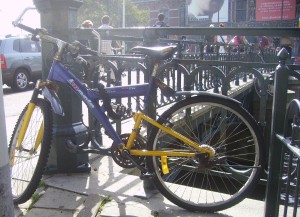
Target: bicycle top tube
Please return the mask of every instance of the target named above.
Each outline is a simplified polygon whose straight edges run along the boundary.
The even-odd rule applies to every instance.
[[[54,60],[50,71],[48,76],[48,80],[57,82],[62,83],[66,85],[72,85],[70,86],[75,92],[81,90],[79,91],[83,93],[79,96],[82,96],[82,94],[86,95],[86,98],[92,100],[92,101],[100,99],[99,91],[95,89],[90,89],[85,87],[82,83],[73,73],[63,66],[63,64],[56,60]],[[150,83],[130,85],[107,87],[105,89],[111,98],[119,98],[139,96],[143,96],[147,97],[149,93],[150,86],[152,85],[151,80],[152,80],[150,77]],[[71,83],[76,80],[76,86]]]

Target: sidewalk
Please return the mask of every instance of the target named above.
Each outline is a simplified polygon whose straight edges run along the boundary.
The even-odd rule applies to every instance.
[[[143,183],[138,176],[132,175],[128,175],[125,173],[135,173],[135,170],[124,169],[115,164],[112,159],[106,156],[93,155],[90,161],[92,170],[91,173],[71,174],[62,174],[46,177],[45,184],[46,185],[42,191],[41,196],[29,211],[25,210],[30,206],[30,201],[17,207],[15,211],[16,216],[21,216],[22,212],[27,217],[82,217],[97,216],[99,209],[102,209],[100,216],[125,216],[130,217],[137,216],[150,217],[154,216],[158,217],[184,216],[192,217],[196,216],[211,217],[244,217],[263,216],[264,210],[264,202],[250,199],[246,199],[239,204],[229,209],[220,212],[208,214],[209,213],[193,213],[180,208],[170,202],[157,192],[148,199],[140,197],[144,194]],[[103,199],[107,199],[111,196],[111,201],[104,202]]]

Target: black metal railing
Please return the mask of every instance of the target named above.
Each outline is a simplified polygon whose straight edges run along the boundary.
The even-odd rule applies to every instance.
[[[287,66],[286,61],[289,55],[285,49],[282,49],[278,55],[280,62],[275,71],[275,78],[273,104],[272,111],[271,138],[269,153],[268,180],[267,184],[265,217],[279,216],[280,205],[284,204],[283,216],[287,216],[290,198],[294,200],[293,207],[294,205],[293,216],[296,216],[297,208],[300,204],[298,200],[299,190],[299,186],[298,179],[295,184],[290,181],[294,181],[290,178],[296,174],[299,175],[298,171],[299,169],[299,150],[295,145],[297,140],[298,134],[297,130],[299,125],[298,121],[299,109],[297,101],[293,101],[286,113],[286,104],[281,102],[287,102],[287,96],[288,80],[289,76],[294,76],[299,80],[300,76],[299,72],[300,68],[299,66]],[[292,111],[296,116],[291,119],[295,122],[290,122]],[[285,197],[284,203],[281,203],[280,195]],[[286,186],[284,192],[282,192],[282,185]],[[290,194],[293,188],[293,196]],[[287,163],[288,165],[287,169],[285,169]],[[292,163],[294,159],[296,162]]]
[[[284,207],[280,210],[283,217],[290,216],[297,217],[297,210],[300,205],[300,141],[300,102],[298,99],[294,99],[289,103],[286,114],[285,121],[285,126],[283,134],[276,134],[276,138],[281,141],[282,146],[282,150],[281,159],[282,165],[279,177],[281,177],[280,183],[280,187],[279,202]]]
[[[158,29],[152,28],[130,28],[126,29],[114,29],[107,31],[97,30],[103,39],[122,40],[131,45],[142,44],[177,44],[178,48],[178,52],[175,59],[162,63],[160,77],[163,81],[175,90],[191,90],[210,91],[227,95],[233,89],[248,81],[255,80],[254,84],[260,84],[255,89],[259,91],[260,110],[257,119],[262,126],[266,125],[265,115],[267,102],[270,98],[268,91],[270,73],[272,73],[277,65],[276,49],[267,48],[262,50],[252,45],[244,45],[244,52],[233,52],[233,47],[229,45],[226,53],[219,53],[217,48],[214,53],[205,53],[204,47],[209,45],[203,41],[191,40],[181,40],[161,39],[158,35],[173,35],[177,34],[188,35],[204,35],[219,34],[223,35],[236,34],[242,32],[246,35],[255,33],[256,34],[279,36],[284,36],[288,35],[295,36],[298,29],[277,29],[271,28],[269,30],[258,28],[254,29],[246,28],[185,28],[162,28]],[[107,57],[116,62],[117,67],[115,72],[119,81],[119,85],[123,85],[144,82],[147,76],[147,66],[142,59],[137,59],[127,53],[124,55]],[[129,98],[120,100],[119,102],[128,102],[128,107],[133,108],[142,108],[142,101],[139,97],[135,101]],[[158,108],[174,101],[174,99],[162,97],[158,92],[157,103]],[[90,30],[75,29],[71,31],[76,38],[85,37],[87,33],[91,34]],[[182,49],[183,45],[187,45],[194,48],[189,51]],[[227,46],[226,44],[216,43],[212,46]]]

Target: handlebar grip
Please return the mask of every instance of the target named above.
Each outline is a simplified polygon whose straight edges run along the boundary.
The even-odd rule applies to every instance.
[[[13,25],[18,27],[28,32],[33,34],[34,36],[37,32],[36,29],[34,29],[30,27],[20,23],[16,24],[15,25],[13,21]]]

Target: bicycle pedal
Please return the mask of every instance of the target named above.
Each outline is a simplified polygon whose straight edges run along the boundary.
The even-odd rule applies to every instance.
[[[151,179],[155,176],[153,175],[155,174],[147,172],[145,173],[141,173],[140,178],[142,180],[146,180]]]

